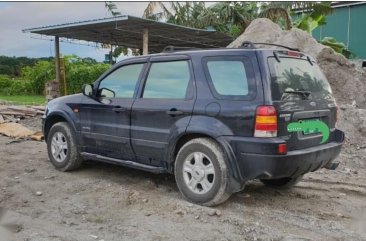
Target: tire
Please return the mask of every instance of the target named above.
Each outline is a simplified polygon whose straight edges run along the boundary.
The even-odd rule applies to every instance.
[[[301,176],[293,177],[288,177],[277,179],[261,179],[260,181],[265,185],[269,187],[276,188],[284,188],[282,189],[290,188],[296,185],[303,177],[303,175],[299,175]]]
[[[82,159],[79,154],[78,148],[76,144],[75,136],[69,125],[65,122],[58,122],[52,126],[50,130],[48,135],[47,142],[48,155],[51,162],[56,169],[64,172],[74,170],[80,167],[82,163]],[[55,149],[55,145],[59,147]]]
[[[208,138],[197,138],[186,143],[179,151],[176,158],[175,167],[175,177],[178,188],[184,197],[188,200],[194,203],[206,206],[215,206],[227,200],[232,195],[228,190],[228,179],[229,171],[227,165],[226,156],[220,146],[214,141]]]

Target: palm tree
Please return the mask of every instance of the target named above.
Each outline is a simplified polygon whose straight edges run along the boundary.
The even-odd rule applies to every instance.
[[[120,15],[122,14],[118,11],[115,10],[117,10],[117,6],[115,5],[116,4],[110,1],[106,1],[105,4],[105,8],[106,8],[108,12],[110,12],[113,17],[115,17],[119,15]]]
[[[143,17],[148,19],[159,20],[165,19],[166,22],[186,26],[198,28],[203,28],[212,27],[218,31],[230,33],[230,31],[236,30],[240,34],[246,27],[257,15],[258,8],[256,2],[245,3],[247,2],[221,2],[207,8],[204,2],[169,2],[170,6],[168,8],[163,2],[150,2],[144,12]],[[162,12],[156,13],[157,8],[161,8]]]
[[[240,35],[253,20],[259,17],[267,18],[278,24],[285,29],[291,29],[293,25],[306,31],[320,25],[325,22],[325,16],[331,12],[330,4],[325,2],[235,2],[219,2],[210,7],[206,7],[204,2],[169,2],[170,6],[169,9],[163,2],[150,2],[144,12],[143,17],[156,20],[160,20],[164,19],[167,22],[190,27],[203,28],[211,27],[218,31],[229,34],[234,37]],[[291,18],[291,14],[293,9],[300,9],[306,13],[302,18],[293,24]],[[154,13],[159,6],[162,11],[158,13]]]
[[[208,8],[201,13],[200,20],[207,26],[211,26],[217,30],[223,32],[228,33],[234,36],[238,35],[243,32],[253,19],[258,18],[258,4],[255,2],[220,2]]]
[[[202,23],[198,19],[200,15],[206,8],[204,2],[169,2],[170,6],[168,8],[165,4],[161,2],[157,1],[158,2],[149,2],[149,3],[144,12],[143,17],[149,19],[156,20],[160,20],[164,19],[166,22],[185,26],[199,28],[203,27]],[[162,11],[155,14],[156,8],[160,8]]]

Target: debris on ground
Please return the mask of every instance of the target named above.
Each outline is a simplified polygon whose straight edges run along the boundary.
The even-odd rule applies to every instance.
[[[30,118],[31,117],[35,117],[38,115],[43,115],[45,110],[45,106],[14,106],[0,105],[0,124],[10,122],[19,122],[20,119]]]
[[[294,48],[298,48],[301,51],[310,55],[316,60],[326,76],[331,86],[336,99],[341,104],[350,104],[354,102],[356,103],[357,107],[366,108],[366,72],[347,59],[342,55],[337,53],[332,49],[319,43],[310,35],[306,32],[297,28],[293,28],[290,30],[282,30],[280,26],[265,18],[254,19],[246,29],[247,30],[226,47],[231,48],[237,48],[241,46],[244,41],[278,44]],[[273,48],[279,48],[265,45],[258,45],[258,47]]]
[[[9,122],[11,123],[6,123],[0,124],[0,134],[6,136],[15,138],[19,139],[24,138],[29,138],[33,140],[41,141],[43,139],[43,135],[42,132],[39,131],[35,132],[22,125],[18,123]]]
[[[39,141],[43,140],[43,135],[41,131],[33,131],[29,129],[23,125],[18,123],[23,120],[33,119],[37,119],[36,117],[43,115],[45,110],[45,106],[16,106],[0,105],[0,135],[4,135],[10,137],[18,139],[29,139]]]
[[[43,193],[39,191],[38,190],[35,194],[37,195],[35,196],[42,196]]]

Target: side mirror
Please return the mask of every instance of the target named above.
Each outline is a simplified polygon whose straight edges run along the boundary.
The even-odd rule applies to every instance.
[[[84,84],[82,88],[82,92],[85,96],[92,97],[93,97],[93,86],[90,84]]]
[[[99,90],[99,95],[97,95],[103,98],[114,98],[115,96],[115,92],[111,90],[106,88],[103,88]]]

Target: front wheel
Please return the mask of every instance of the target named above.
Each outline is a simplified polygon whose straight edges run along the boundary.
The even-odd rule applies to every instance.
[[[183,196],[191,202],[206,206],[212,206],[217,205],[227,200],[231,194],[228,190],[228,170],[226,158],[220,146],[214,141],[208,138],[197,138],[188,142],[182,147],[178,153],[175,164],[175,176],[177,185]]]
[[[69,125],[65,122],[58,122],[52,126],[50,130],[48,135],[47,142],[48,155],[51,162],[55,168],[61,171],[70,171],[78,168],[82,163],[82,159],[79,154],[74,135]]]
[[[290,188],[297,184],[303,177],[303,175],[299,175],[301,176],[293,177],[288,177],[276,179],[261,179],[260,181],[267,186],[274,188]]]

